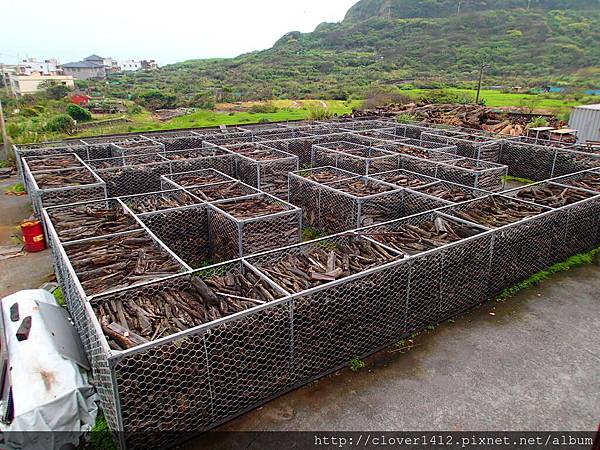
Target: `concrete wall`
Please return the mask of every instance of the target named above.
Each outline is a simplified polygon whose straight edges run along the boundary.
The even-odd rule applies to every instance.
[[[75,68],[63,67],[63,71],[65,75],[71,75],[74,79],[81,80],[89,79],[94,78],[106,78],[106,68],[99,66],[97,67],[83,68]]]

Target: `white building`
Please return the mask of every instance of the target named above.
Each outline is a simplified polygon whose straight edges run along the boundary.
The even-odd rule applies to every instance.
[[[130,60],[126,60],[118,63],[121,70],[122,71],[136,71],[141,69],[142,67],[142,61]]]
[[[72,89],[74,88],[74,80],[72,76],[62,75],[42,75],[35,73],[31,75],[27,75],[11,74],[9,78],[12,91],[17,95],[31,94],[38,92],[40,84],[46,81],[54,81],[64,85]]]
[[[39,61],[34,58],[27,58],[15,66],[15,73],[22,75],[26,75],[39,74],[46,75],[57,74],[59,65],[59,62],[55,59],[48,59],[43,61]]]
[[[570,116],[569,125],[572,128],[578,130],[578,143],[596,142],[600,142],[600,104],[595,104],[591,105],[586,105],[578,106],[573,108]]]

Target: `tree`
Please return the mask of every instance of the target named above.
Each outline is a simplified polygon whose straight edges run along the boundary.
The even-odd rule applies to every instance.
[[[39,88],[44,90],[46,96],[51,99],[56,100],[62,99],[69,93],[71,89],[65,85],[54,80],[45,80],[39,84]]]
[[[80,122],[90,121],[92,118],[90,111],[79,106],[74,104],[69,104],[66,108],[66,113],[72,118]]]

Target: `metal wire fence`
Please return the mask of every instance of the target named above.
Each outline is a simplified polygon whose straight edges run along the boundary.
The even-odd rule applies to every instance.
[[[120,444],[131,449],[169,445],[167,434],[147,436],[140,432],[151,430],[199,432],[207,430],[300,385],[345,366],[352,357],[363,357],[429,325],[437,323],[485,300],[566,256],[600,245],[600,171],[593,168],[491,196],[476,187],[486,169],[501,177],[499,166],[449,155],[446,161],[395,153],[400,165],[369,177],[332,167],[308,169],[289,174],[288,203],[246,185],[222,170],[222,179],[182,186],[169,161],[89,170],[107,184],[108,198],[42,210],[52,248],[58,280],[90,361],[105,417],[112,430],[124,430]],[[594,155],[553,148],[549,174],[595,166]],[[499,159],[526,176],[542,171],[533,159],[527,172],[524,156],[531,144],[504,141]],[[323,221],[336,231],[339,222],[347,221],[339,234],[301,244],[302,212],[306,222],[320,228]],[[476,181],[461,185],[438,179],[455,171],[480,174]],[[398,124],[394,133],[420,140],[423,127]],[[286,139],[285,146],[308,138],[311,146],[332,136],[316,135]],[[335,124],[355,130],[378,129],[365,121],[362,125]],[[195,138],[186,135],[151,136],[155,140]],[[257,128],[251,132],[272,137],[280,134]],[[90,159],[89,144],[77,163]],[[549,147],[532,146],[544,156]],[[62,146],[59,153],[69,154],[69,146]],[[221,264],[201,267],[218,260],[227,260]]]

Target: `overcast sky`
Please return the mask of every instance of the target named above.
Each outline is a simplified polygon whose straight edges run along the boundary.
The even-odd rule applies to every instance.
[[[94,53],[104,57],[112,56],[118,60],[133,59],[156,59],[161,65],[189,59],[215,57],[232,57],[246,52],[268,48],[285,33],[293,30],[311,32],[320,22],[340,22],[349,7],[358,0],[199,0],[193,1],[171,0],[105,0],[97,1],[65,0],[58,2],[43,0],[0,0],[0,62],[14,63],[23,58],[32,57],[39,59],[58,58],[62,63],[79,60]]]

